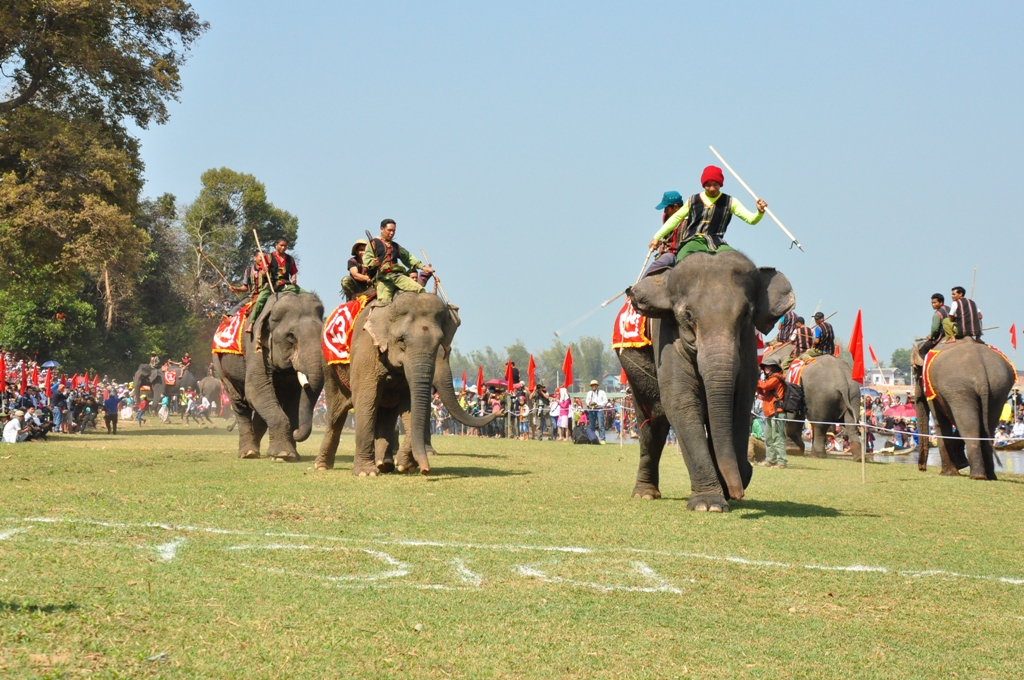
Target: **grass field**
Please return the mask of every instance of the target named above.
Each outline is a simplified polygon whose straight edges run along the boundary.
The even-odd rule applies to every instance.
[[[336,471],[315,473],[311,467],[320,432],[299,447],[304,462],[288,464],[235,459],[236,438],[224,432],[125,426],[124,434],[53,438],[50,443],[0,447],[0,675],[7,677],[361,677],[512,678],[699,677],[1018,678],[1024,675],[1024,477],[1005,476],[995,484],[944,478],[903,465],[869,465],[866,486],[855,463],[796,458],[787,470],[757,470],[745,500],[725,516],[685,511],[688,483],[682,457],[668,453],[662,465],[662,501],[630,499],[638,449],[439,437],[432,476],[351,477],[352,435],[345,433]]]

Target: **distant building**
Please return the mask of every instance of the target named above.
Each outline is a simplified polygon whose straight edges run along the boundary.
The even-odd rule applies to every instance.
[[[893,368],[877,368],[871,368],[866,370],[864,384],[867,385],[890,386],[903,384],[902,373],[899,369]]]

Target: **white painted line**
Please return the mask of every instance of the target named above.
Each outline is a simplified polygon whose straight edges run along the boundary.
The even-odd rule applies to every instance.
[[[158,556],[162,561],[168,562],[173,560],[179,547],[180,547],[186,543],[186,539],[182,538],[177,538],[167,543],[157,546],[156,549]]]
[[[478,587],[482,586],[483,579],[482,575],[475,573],[469,569],[464,561],[460,558],[455,558],[453,561],[456,573],[463,582]]]
[[[559,584],[566,584],[594,589],[603,592],[612,592],[616,591],[627,592],[643,592],[647,593],[668,592],[681,595],[682,591],[674,587],[659,577],[648,567],[642,563],[632,563],[636,568],[639,564],[638,572],[646,576],[645,570],[653,574],[660,583],[654,587],[608,585],[570,579],[554,576],[549,576],[536,568],[524,565],[516,565],[515,570],[523,576],[536,578],[546,583]]]
[[[27,529],[21,528],[16,528],[7,530],[0,531],[0,540],[7,540],[16,535],[27,531]]]

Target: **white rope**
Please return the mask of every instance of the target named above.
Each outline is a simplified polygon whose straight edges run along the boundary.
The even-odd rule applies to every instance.
[[[885,432],[904,435],[909,437],[918,436],[922,437],[926,436],[932,439],[947,439],[977,441],[988,441],[995,442],[996,438],[974,438],[955,435],[949,436],[938,434],[925,434],[920,432],[890,429],[862,422],[852,423],[831,422],[823,421],[800,420],[775,417],[775,419],[783,422],[806,423],[842,427],[852,427],[856,428],[863,427],[875,432]]]

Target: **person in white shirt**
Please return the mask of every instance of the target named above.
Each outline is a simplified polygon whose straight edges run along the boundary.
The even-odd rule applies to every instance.
[[[22,442],[26,440],[30,432],[30,428],[24,427],[23,429],[21,419],[24,418],[24,411],[17,410],[12,413],[11,417],[3,429],[2,441],[5,443],[13,444]]]
[[[1015,439],[1019,439],[1024,438],[1024,418],[1018,417],[1012,429],[1011,436]]]
[[[588,424],[596,432],[599,427],[601,443],[604,443],[606,438],[605,427],[604,410],[608,403],[608,398],[605,392],[600,389],[598,380],[592,380],[590,383],[590,389],[585,398],[585,403],[587,407],[587,418]]]

